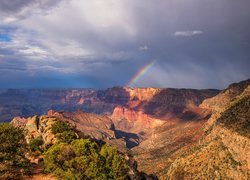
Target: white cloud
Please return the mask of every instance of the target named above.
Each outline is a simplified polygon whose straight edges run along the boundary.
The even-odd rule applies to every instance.
[[[139,49],[141,51],[146,51],[150,49],[147,45],[142,45],[144,46],[140,46]]]
[[[203,32],[199,30],[193,30],[191,31],[176,31],[173,35],[177,37],[179,36],[188,37],[194,36],[197,35],[203,34]]]
[[[22,55],[28,58],[37,59],[44,59],[48,57],[49,55],[49,53],[43,49],[39,47],[33,46],[28,46],[22,49],[19,49],[18,52]]]
[[[16,22],[16,26],[20,29],[23,29],[21,35],[27,37],[25,44],[30,43],[29,38],[33,40],[32,44],[40,47],[45,50],[51,55],[51,59],[63,61],[69,59],[74,60],[87,58],[89,62],[90,60],[96,61],[97,58],[101,60],[115,60],[113,59],[123,60],[129,57],[130,52],[119,48],[119,44],[129,41],[132,41],[136,34],[136,29],[134,26],[133,21],[124,8],[123,1],[111,0],[107,0],[103,2],[99,0],[86,1],[73,0],[69,1],[63,1],[54,8],[48,13],[33,13],[32,16],[27,16],[20,21]]]
[[[17,18],[13,17],[7,17],[3,19],[3,23],[11,23],[17,21]]]

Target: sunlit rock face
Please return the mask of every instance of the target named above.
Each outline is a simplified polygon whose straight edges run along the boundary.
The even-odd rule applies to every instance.
[[[164,123],[164,121],[159,119],[154,118],[149,115],[144,113],[141,111],[137,111],[128,109],[120,106],[115,108],[111,117],[114,123],[117,128],[122,130],[131,132],[136,133],[140,133],[142,134],[149,131],[158,126]]]
[[[84,137],[89,137],[93,139],[100,140],[104,140],[102,141],[116,139],[115,127],[112,121],[109,117],[105,116],[87,113],[80,111],[80,110],[73,113],[69,112],[63,112],[65,111],[57,112],[50,109],[46,115],[30,117],[26,119],[17,117],[12,120],[11,122],[14,126],[18,127],[23,128],[26,136],[26,141],[29,142],[33,139],[41,136],[43,139],[46,145],[50,145],[56,143],[56,136],[52,133],[51,128],[53,124],[57,121],[64,121],[69,123],[78,133]]]
[[[206,109],[213,112],[212,116],[209,119],[207,124],[206,124],[208,129],[220,116],[222,111],[223,112],[225,110],[230,103],[231,102],[238,98],[239,95],[244,96],[250,94],[250,79],[247,80],[232,84],[227,88],[219,93],[219,94],[211,98],[205,99],[199,106],[200,108],[205,109]]]
[[[195,146],[188,150],[182,157],[178,157],[171,165],[168,172],[162,177],[167,177],[171,179],[195,179],[201,177],[216,179],[249,179],[250,161],[249,162],[250,157],[249,153],[250,149],[250,131],[249,127],[250,107],[250,81],[248,80],[233,84],[216,96],[206,100],[199,106],[205,108],[212,110],[213,114],[208,120],[204,129],[205,132],[200,142],[193,145]]]
[[[144,113],[163,118],[169,116],[175,116],[181,113],[186,108],[197,106],[200,103],[206,98],[211,97],[217,94],[218,90],[198,90],[176,89],[141,88],[130,88],[117,87],[104,90],[86,89],[16,89],[0,90],[0,122],[4,121],[8,122],[16,116],[27,117],[31,116],[35,114],[40,115],[45,114],[50,109],[59,111],[61,110],[73,112],[79,109],[87,112],[99,114],[106,114],[111,115],[116,106],[120,106],[137,111],[141,111]]]
[[[228,88],[219,93],[218,95],[211,98],[205,99],[200,106],[201,108],[210,109],[214,111],[219,111],[225,107],[229,102],[233,100],[240,94],[244,91],[248,91],[246,90],[250,83],[250,78],[249,80],[243,81],[242,81],[238,83],[231,84]]]

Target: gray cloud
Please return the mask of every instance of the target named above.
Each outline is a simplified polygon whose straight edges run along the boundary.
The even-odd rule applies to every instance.
[[[10,0],[12,1],[6,0],[1,0],[0,3],[0,15],[2,16],[0,19],[2,22],[7,23],[14,22],[20,19],[23,19],[27,17],[32,15],[32,13],[48,13],[47,10],[48,10],[55,6],[60,2],[63,0],[52,0],[54,1],[48,0],[24,0],[26,1],[20,0]]]
[[[194,30],[190,31],[177,31],[172,35],[177,36],[181,36],[188,37],[198,35],[203,34],[203,32],[199,30]]]
[[[222,88],[231,82],[249,78],[250,55],[249,51],[250,45],[250,28],[249,21],[250,13],[248,9],[250,2],[245,0],[233,1],[234,0],[208,1],[192,0],[182,1],[158,0],[154,1],[150,0],[100,0],[71,0],[51,1],[47,0],[23,1],[4,1],[0,1],[0,12],[2,19],[0,26],[0,34],[7,35],[11,38],[11,42],[0,42],[0,71],[5,70],[6,77],[10,78],[19,74],[18,83],[31,78],[44,80],[44,73],[54,79],[70,79],[73,83],[75,79],[83,79],[87,82],[77,80],[77,86],[85,87],[89,85],[99,87],[106,87],[118,85],[125,85],[139,70],[153,59],[157,59],[156,65],[145,75],[138,80],[136,86],[181,87],[210,88]],[[180,38],[194,36],[196,38]],[[55,82],[54,86],[62,86]],[[38,84],[30,83],[31,87]],[[0,77],[0,82],[6,81]],[[46,87],[46,82],[40,83]],[[8,86],[7,80],[3,85]],[[16,82],[12,78],[11,83]]]
[[[144,46],[140,46],[138,49],[141,51],[146,51],[150,49],[147,45],[142,45]]]

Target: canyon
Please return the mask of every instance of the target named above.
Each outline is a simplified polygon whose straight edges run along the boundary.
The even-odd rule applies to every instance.
[[[176,116],[181,114],[183,110],[192,108],[200,103],[206,98],[216,95],[220,91],[216,90],[201,90],[179,89],[169,89],[147,88],[134,88],[114,87],[106,90],[84,89],[4,89],[0,90],[0,122],[9,122],[12,118],[17,116],[28,117],[35,114],[38,115],[46,114],[48,110],[52,109],[58,111],[62,110],[63,111],[73,112],[79,110],[90,113],[111,115],[116,107],[120,106],[137,111],[142,111],[146,114],[149,114],[158,118],[167,119],[172,116]]]
[[[168,88],[164,89],[152,88],[137,88],[117,87],[104,90],[83,89],[65,90],[1,90],[1,121],[8,121],[7,116],[13,117],[12,124],[19,127],[25,128],[27,132],[26,140],[39,136],[43,137],[45,143],[53,144],[55,140],[50,131],[50,125],[59,120],[70,123],[78,131],[80,136],[89,137],[98,141],[104,141],[114,146],[121,152],[132,155],[137,162],[138,170],[155,175],[160,179],[174,179],[197,178],[201,176],[214,178],[219,177],[231,177],[245,179],[249,170],[248,152],[249,144],[249,109],[250,79],[232,85],[221,91],[209,89],[205,90],[179,89]],[[230,108],[242,118],[238,119],[225,125],[226,119],[224,114]],[[224,165],[230,169],[220,168],[214,171],[215,164],[220,167]],[[8,107],[14,107],[13,112],[3,111]],[[209,160],[209,158],[218,156],[221,161]],[[204,174],[195,172],[199,165]],[[242,107],[243,111],[239,111],[238,106]],[[229,157],[227,162],[222,160]],[[236,172],[237,167],[241,172]],[[237,123],[242,124],[239,128]],[[231,164],[236,162],[237,166]]]

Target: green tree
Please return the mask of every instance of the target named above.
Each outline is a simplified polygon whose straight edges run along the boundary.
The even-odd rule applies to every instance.
[[[58,120],[58,121],[55,122],[52,126],[52,132],[53,134],[62,133],[66,131],[69,131],[73,129],[68,125],[69,124],[63,121]]]
[[[52,126],[52,133],[56,136],[59,141],[60,142],[69,143],[78,138],[77,137],[77,136],[73,128],[67,123],[63,121],[56,121]]]
[[[117,150],[108,145],[101,146],[94,142],[89,139],[78,139],[71,142],[71,144],[63,143],[59,143],[52,146],[48,150],[44,155],[44,159],[45,169],[46,172],[51,172],[55,174],[61,179],[101,179],[99,180],[108,179],[127,179],[128,166],[126,161],[121,154],[119,154]]]
[[[105,162],[106,172],[108,172],[110,177],[117,179],[127,179],[128,166],[126,161],[122,155],[114,148],[110,145],[108,144],[106,144],[102,146],[100,153],[103,158],[104,156]]]
[[[13,127],[11,124],[3,123],[1,123],[0,126],[0,175],[0,179],[18,179],[23,175],[27,173],[28,173],[29,164],[29,160],[25,158],[26,144],[24,137],[23,131],[21,129]]]
[[[42,151],[43,150],[42,146],[44,143],[43,138],[40,136],[36,138],[30,140],[29,147],[30,150],[33,151]]]

